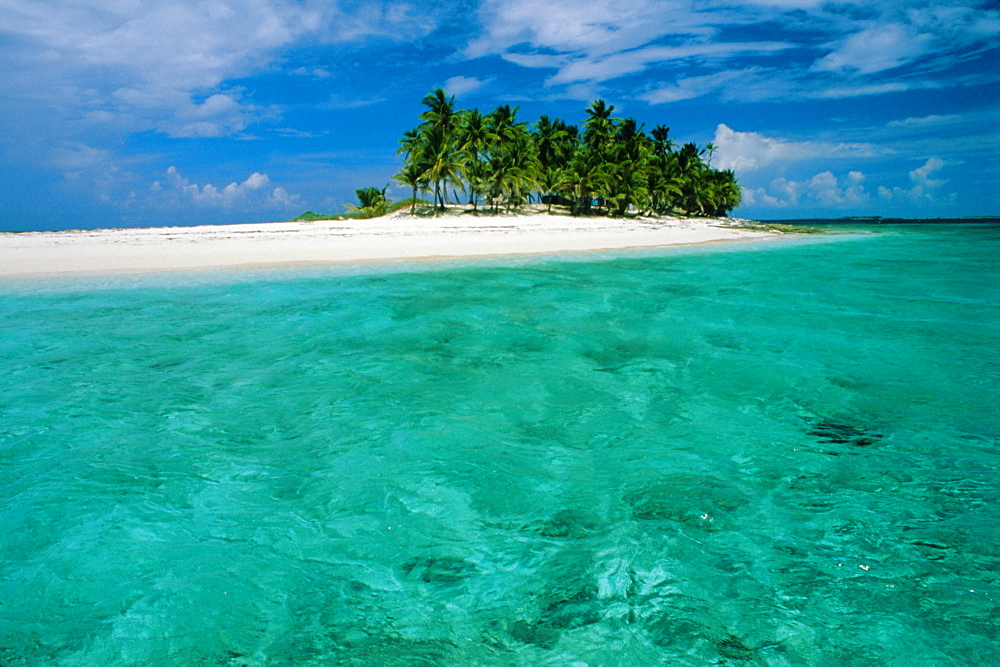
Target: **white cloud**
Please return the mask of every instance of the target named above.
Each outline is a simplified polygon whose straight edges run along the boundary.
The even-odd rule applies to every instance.
[[[201,207],[223,209],[231,209],[238,206],[265,205],[271,208],[290,208],[298,203],[300,196],[290,194],[282,187],[270,188],[270,178],[265,174],[254,172],[242,182],[232,182],[222,187],[211,184],[199,185],[182,176],[175,166],[167,168],[165,182],[155,181],[149,188],[151,194],[162,199],[178,199],[182,201],[189,201]]]
[[[788,11],[795,10],[799,10],[814,9],[826,3],[828,0],[745,0],[744,4],[753,6],[772,7]]]
[[[942,78],[935,74],[967,58],[983,56],[1000,30],[1000,12],[967,7],[962,0],[940,0],[931,8],[919,0],[886,3],[873,0],[857,0],[849,13],[843,4],[816,0],[760,0],[691,2],[680,0],[484,0],[478,14],[484,30],[470,41],[462,55],[470,59],[494,54],[522,67],[555,69],[547,83],[551,86],[571,86],[581,82],[600,83],[649,70],[661,72],[668,83],[642,97],[655,104],[716,93],[725,100],[800,99],[835,99],[877,95],[962,83],[955,77]],[[731,36],[750,26],[769,25],[780,40],[783,27],[793,36],[787,42],[731,42]],[[748,54],[755,57],[751,76],[738,80],[739,85],[721,86],[712,77],[745,68]],[[773,56],[794,47],[798,58],[813,57],[812,66],[794,66]],[[895,70],[907,67],[903,78]]]
[[[114,162],[114,156],[110,151],[96,148],[82,143],[76,143],[60,147],[53,153],[52,164],[62,173],[63,177],[69,180],[77,180],[96,171],[118,171],[118,167]]]
[[[128,189],[137,177],[130,170],[130,161],[122,159],[109,150],[95,147],[81,142],[71,142],[60,146],[53,151],[48,161],[48,165],[60,173],[66,184],[82,189],[102,202],[111,203],[121,198],[123,191]]]
[[[560,68],[570,62],[570,58],[564,55],[538,54],[529,54],[504,52],[500,56],[507,61],[528,68]]]
[[[792,180],[782,177],[774,178],[766,187],[744,188],[744,204],[771,208],[816,207],[856,210],[870,203],[871,198],[863,183],[866,179],[861,171],[851,171],[844,177],[838,177],[831,171],[827,170],[801,181]]]
[[[248,124],[262,115],[262,110],[251,105],[241,104],[232,95],[214,94],[200,103],[187,103],[175,111],[175,118],[161,123],[160,129],[170,135],[176,137],[218,137],[234,134],[244,129]]]
[[[911,117],[906,119],[887,122],[887,127],[919,129],[953,124],[961,120],[961,116],[953,114],[947,115],[932,115],[921,117]]]
[[[877,24],[857,33],[851,35],[837,44],[835,50],[814,63],[813,68],[819,71],[841,71],[845,70],[867,74],[895,68],[905,64],[924,54],[931,47],[932,35],[917,33],[912,27],[896,23],[891,24]]]
[[[850,171],[842,183],[831,171],[825,171],[813,177],[809,182],[809,189],[817,201],[824,205],[835,207],[862,205],[869,200],[869,196],[862,184],[865,179],[864,173],[857,171]]]
[[[98,3],[88,0],[20,0],[0,3],[0,33],[8,37],[0,58],[8,83],[7,96],[20,87],[49,109],[75,109],[91,121],[116,122],[128,131],[153,129],[178,137],[222,136],[242,132],[249,124],[274,114],[244,102],[224,86],[225,82],[270,68],[282,49],[304,39],[322,43],[355,41],[374,36],[400,41],[424,34],[434,26],[434,20],[405,3],[364,2],[347,11],[336,3],[288,0],[174,0],[150,3],[127,0]],[[314,67],[302,72],[321,78],[332,76],[328,67]]]
[[[268,202],[275,208],[284,209],[292,209],[300,206],[301,196],[297,194],[289,194],[284,187],[275,187],[268,198]]]
[[[947,165],[941,158],[931,157],[923,165],[909,172],[909,177],[912,184],[911,188],[893,187],[879,187],[878,191],[881,198],[887,201],[898,201],[914,203],[952,203],[956,201],[957,197],[956,193],[939,194],[939,189],[947,183],[947,179],[933,179],[930,175],[939,171]]]
[[[336,92],[331,94],[328,100],[324,103],[318,105],[318,108],[325,109],[353,109],[372,105],[384,102],[386,98],[380,95],[363,97],[355,97]]]
[[[443,88],[449,95],[460,96],[479,89],[489,82],[475,77],[459,76],[454,76],[445,81]]]
[[[312,68],[301,66],[287,71],[289,72],[287,73],[298,76],[306,76],[318,79],[325,79],[330,78],[333,74],[327,69],[318,67]]]
[[[682,78],[674,84],[656,88],[642,94],[640,98],[654,105],[696,98],[714,91],[719,91],[750,73],[745,71],[725,71],[710,75],[695,77]]]
[[[840,177],[828,169],[801,180],[776,177],[764,186],[744,187],[744,204],[763,208],[812,210],[842,210],[854,213],[871,208],[876,201],[866,187],[867,176],[862,172],[855,169]],[[930,178],[947,164],[937,158],[931,158],[920,167],[909,172],[912,187],[877,185],[878,200],[885,206],[890,202],[912,204],[952,204],[958,199],[955,193],[939,193],[941,187],[948,181]]]
[[[928,83],[922,84],[914,82],[891,82],[880,84],[819,87],[803,96],[819,99],[840,99],[854,97],[861,97],[886,94],[896,92],[903,92],[911,89],[938,85],[934,83]]]
[[[948,182],[945,180],[938,180],[929,178],[931,174],[938,171],[945,166],[944,161],[938,158],[930,158],[924,165],[910,172],[909,176],[912,182],[917,186],[927,189],[935,189]]]
[[[706,36],[714,32],[689,8],[688,3],[675,0],[580,0],[570,3],[563,0],[486,0],[480,7],[480,18],[485,31],[468,45],[465,53],[470,57],[505,53],[513,47],[525,45],[530,49],[545,49],[551,52],[587,54],[591,56],[606,55],[640,47],[663,35]]]
[[[702,62],[713,59],[725,59],[739,54],[770,53],[788,48],[788,44],[772,42],[747,42],[743,43],[714,43],[692,44],[680,47],[652,46],[596,58],[580,58],[562,65],[558,73],[548,81],[555,84],[582,81],[606,81],[625,75],[640,72],[654,64],[670,61],[674,62],[690,59]]]
[[[484,0],[478,12],[484,30],[466,46],[464,54],[468,59],[496,54],[520,66],[559,68],[550,84],[572,84],[584,81],[605,81],[630,73],[641,71],[651,64],[674,58],[717,55],[736,49],[753,50],[752,46],[713,44],[710,39],[717,31],[708,14],[697,13],[686,0],[578,0],[571,3],[564,0]],[[668,45],[654,43],[668,36],[672,43]]]
[[[166,3],[107,2],[98,10],[93,9],[93,3],[77,0],[58,3],[24,0],[24,11],[8,16],[7,30],[50,51],[53,65],[79,72],[97,68],[113,68],[119,79],[141,89],[189,90],[217,85],[224,78],[244,74],[261,65],[266,54],[321,26],[323,15],[286,0],[252,0],[234,8],[225,3],[178,0]]]
[[[908,175],[913,186],[906,188],[896,186],[891,188],[883,186],[878,187],[879,198],[888,201],[925,204],[932,203],[954,203],[958,197],[956,193],[939,194],[939,190],[949,181],[945,179],[931,179],[931,175],[943,169],[946,165],[945,161],[936,157],[931,157],[922,166],[910,171]]]
[[[793,141],[780,139],[753,132],[742,132],[734,130],[724,124],[718,124],[713,141],[716,147],[713,165],[721,169],[731,169],[739,173],[749,173],[774,165],[784,166],[796,162],[819,159],[846,158],[855,159],[873,157],[877,154],[876,148],[868,144],[813,141]]]

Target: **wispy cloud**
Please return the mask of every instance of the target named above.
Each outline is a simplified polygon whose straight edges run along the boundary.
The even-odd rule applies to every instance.
[[[912,117],[901,120],[896,120],[888,122],[886,127],[895,128],[921,129],[947,125],[951,125],[962,120],[962,116],[956,114],[940,115],[935,115],[919,117]]]
[[[556,87],[582,83],[603,83],[648,71],[660,74],[662,84],[639,95],[654,104],[718,93],[732,72],[743,70],[748,59],[754,59],[753,76],[735,91],[722,94],[725,99],[754,101],[789,94],[800,99],[832,99],[867,96],[945,85],[962,85],[961,81],[931,77],[929,73],[956,65],[964,58],[979,57],[1000,32],[1000,11],[975,9],[958,0],[944,0],[932,8],[914,0],[892,3],[861,0],[851,13],[840,4],[811,0],[756,0],[695,4],[682,0],[602,0],[488,0],[479,7],[483,32],[469,42],[463,54],[470,59],[494,54],[518,66],[555,70],[546,83]],[[753,34],[765,23],[773,36],[788,35],[788,40],[734,41],[732,35]],[[785,51],[794,51],[794,60],[804,66],[788,67]]]
[[[676,0],[580,0],[573,2],[562,0],[487,0],[480,5],[479,16],[484,32],[470,42],[465,51],[468,57],[505,54],[511,51],[574,54],[599,57],[641,47],[665,35],[687,38],[698,36],[706,37],[715,32],[685,2]]]
[[[337,92],[331,94],[325,102],[317,105],[318,108],[325,109],[354,109],[381,103],[387,100],[381,95],[362,97],[355,97]]]
[[[726,95],[733,95],[735,90],[741,87],[730,88],[730,84],[737,81],[752,79],[756,76],[754,70],[747,70],[739,71],[733,70],[715,73],[710,75],[682,78],[673,84],[659,86],[640,94],[640,98],[654,105],[696,98],[711,92],[726,90]]]
[[[444,84],[443,88],[449,95],[460,96],[472,92],[481,88],[489,82],[489,80],[482,80],[478,78],[459,75],[449,78]]]
[[[702,62],[726,60],[740,54],[744,55],[771,53],[789,48],[788,44],[773,42],[753,42],[731,43],[716,43],[694,44],[675,47],[655,46],[594,58],[578,58],[561,64],[558,72],[548,80],[550,84],[572,83],[582,81],[607,81],[626,75],[643,71],[655,64],[669,62],[674,64],[686,60]]]
[[[820,71],[845,71],[869,74],[895,68],[910,62],[926,53],[933,39],[931,34],[918,32],[915,27],[896,23],[878,24],[851,35],[835,45],[833,50],[813,64],[813,69]]]
[[[0,34],[20,45],[0,57],[8,78],[31,84],[32,96],[55,108],[78,109],[79,114],[127,125],[131,130],[148,127],[176,137],[223,136],[240,132],[251,123],[274,115],[274,110],[262,110],[226,90],[225,82],[268,69],[282,50],[307,38],[318,43],[340,43],[376,37],[391,40],[409,39],[433,29],[433,20],[407,3],[364,3],[349,12],[336,5],[290,0],[250,0],[238,4],[192,0],[175,0],[165,3],[106,3],[98,7],[84,0],[53,2],[25,0],[17,3],[0,3]],[[301,71],[322,79],[330,76],[329,69],[315,67]],[[37,55],[25,58],[30,49]]]

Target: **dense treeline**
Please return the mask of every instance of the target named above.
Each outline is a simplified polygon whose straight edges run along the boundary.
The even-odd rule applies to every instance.
[[[489,114],[455,108],[454,99],[438,88],[421,101],[427,108],[420,116],[421,124],[405,133],[399,144],[405,165],[393,179],[411,188],[414,203],[419,193],[430,193],[435,210],[442,210],[453,198],[464,197],[474,209],[482,206],[492,211],[511,210],[535,200],[546,204],[566,206],[573,215],[603,214],[621,216],[629,212],[640,213],[724,216],[741,203],[741,191],[733,171],[710,168],[712,143],[704,150],[689,142],[676,151],[667,126],[655,126],[648,135],[633,118],[612,118],[613,107],[598,99],[588,106],[582,132],[577,126],[544,115],[532,126],[517,120],[518,107],[501,106]]]

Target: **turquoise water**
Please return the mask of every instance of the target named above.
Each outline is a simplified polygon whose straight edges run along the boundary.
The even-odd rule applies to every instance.
[[[653,665],[979,665],[1000,663],[1000,224],[890,226],[860,235],[585,261],[560,259],[346,273],[318,269],[0,284],[0,665]]]

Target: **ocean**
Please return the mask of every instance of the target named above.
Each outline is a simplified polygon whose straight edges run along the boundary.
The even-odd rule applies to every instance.
[[[307,268],[0,282],[0,665],[987,665],[1000,659],[1000,221],[973,224],[827,225],[835,233],[760,243],[616,254],[344,268]]]

